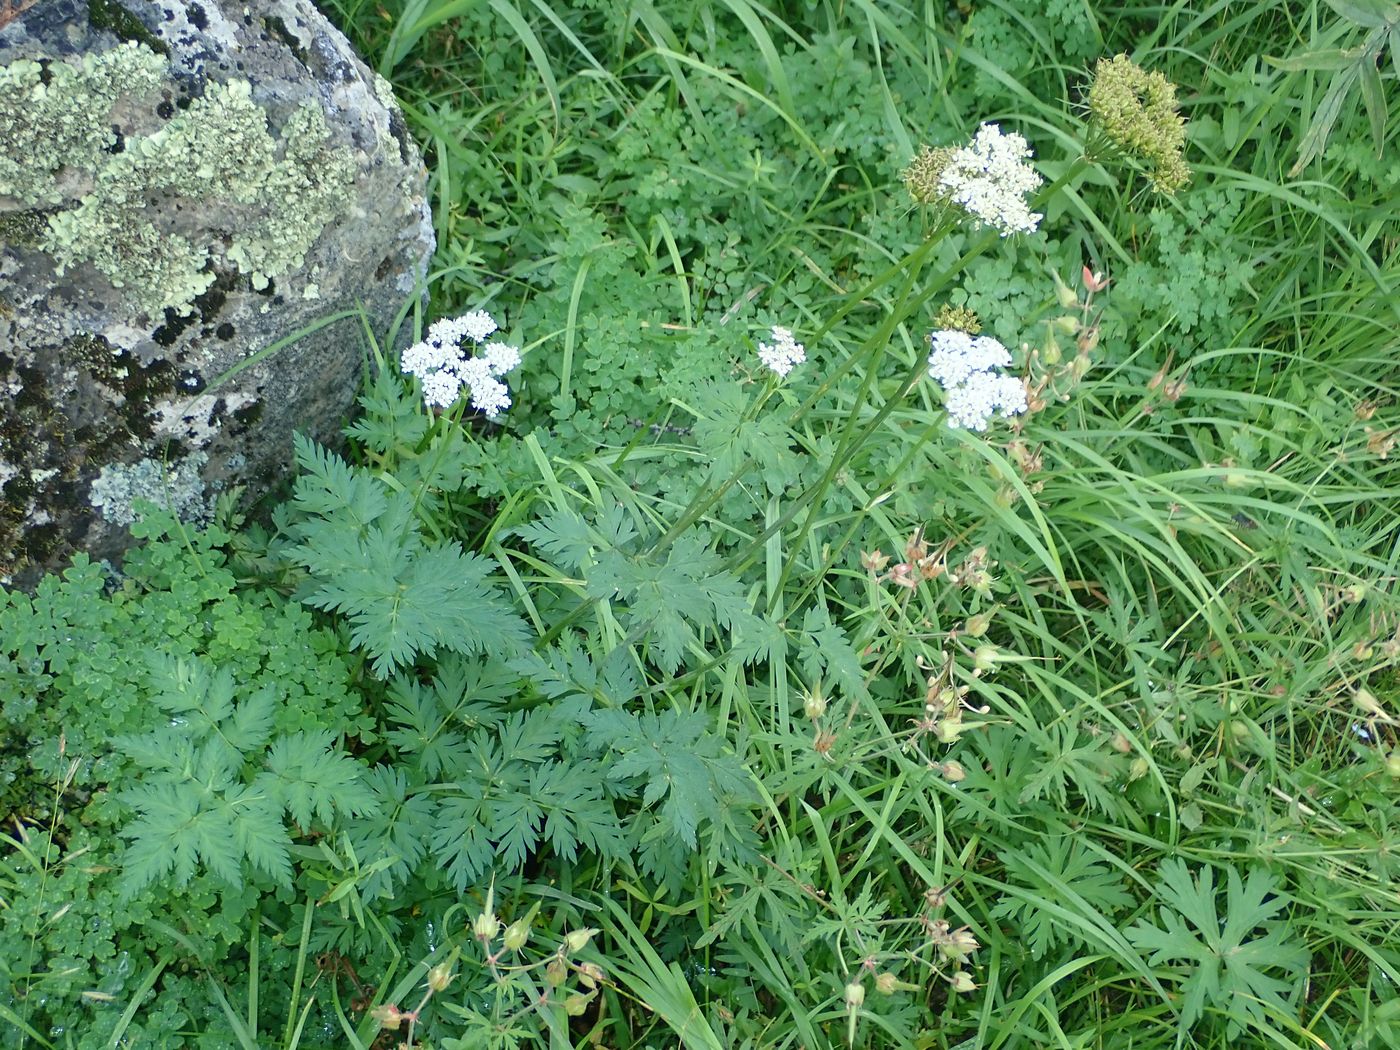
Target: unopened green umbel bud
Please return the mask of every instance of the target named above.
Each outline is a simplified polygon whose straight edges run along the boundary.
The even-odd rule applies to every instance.
[[[848,1008],[854,1010],[860,1008],[864,1003],[866,991],[863,984],[859,981],[852,981],[846,985],[844,992],[844,999]]]
[[[964,332],[970,335],[976,335],[980,333],[982,328],[978,315],[968,307],[945,304],[936,315],[934,327],[939,330],[955,330]]]
[[[1088,96],[1089,109],[1095,124],[1125,153],[1138,157],[1148,166],[1148,181],[1157,193],[1172,194],[1186,184],[1191,175],[1184,160],[1185,122],[1179,115],[1175,86],[1160,73],[1149,72],[1134,63],[1124,53],[1098,62]]]
[[[940,184],[941,177],[951,161],[956,151],[949,147],[935,148],[923,145],[919,153],[901,175],[912,198],[919,204],[933,204],[946,198],[947,194]]]

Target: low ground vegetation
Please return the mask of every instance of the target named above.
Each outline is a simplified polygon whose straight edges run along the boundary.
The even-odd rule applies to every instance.
[[[439,252],[427,293],[392,332],[367,332],[363,394],[338,449],[299,442],[295,487],[252,513],[226,497],[201,528],[145,505],[121,570],[86,562],[0,603],[0,791],[9,820],[0,872],[0,1024],[19,1047],[829,1047],[1378,1048],[1400,1045],[1397,632],[1400,261],[1394,126],[1400,7],[1378,0],[1196,4],[790,2],[332,0],[331,12],[393,87],[427,156]]]

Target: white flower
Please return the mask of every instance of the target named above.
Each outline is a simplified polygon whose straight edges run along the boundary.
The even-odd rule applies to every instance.
[[[1011,355],[1000,342],[988,336],[972,336],[962,331],[946,330],[930,334],[929,374],[944,388],[949,427],[984,431],[994,413],[1006,418],[1027,411],[1026,391],[1022,379],[1001,374],[998,369],[1011,364]]]
[[[521,356],[519,348],[502,343],[498,341],[494,341],[484,346],[483,355],[492,373],[497,376],[503,375],[517,367],[521,361]]]
[[[507,387],[494,376],[490,361],[482,356],[465,360],[457,369],[457,375],[470,390],[470,402],[472,407],[482,411],[489,419],[493,419],[511,405]]]
[[[497,324],[487,311],[476,310],[456,318],[448,318],[440,319],[431,326],[428,333],[429,340],[436,340],[446,343],[458,344],[465,338],[477,343],[481,342],[497,330]]]
[[[954,428],[963,427],[970,430],[985,431],[990,418],[999,409],[1003,419],[1027,410],[1024,384],[1019,378],[1004,376],[991,372],[978,372],[964,383],[947,391],[945,407],[949,415],[949,425]]]
[[[796,342],[791,331],[780,326],[772,326],[770,334],[773,344],[760,342],[756,348],[761,363],[781,378],[787,376],[795,366],[805,361],[805,346]]]
[[[1024,137],[1016,133],[1003,134],[997,124],[981,125],[970,146],[955,151],[939,177],[939,186],[946,196],[967,211],[979,224],[994,227],[1004,236],[1018,232],[1034,232],[1042,216],[1029,210],[1024,197],[1042,184],[1043,180],[1026,162],[1032,154]]]
[[[946,389],[959,385],[974,373],[1011,365],[1011,356],[1004,346],[994,338],[983,336],[974,336],[962,331],[950,329],[933,333],[930,337],[931,354],[929,360],[929,374]]]
[[[456,361],[457,353],[455,346],[441,344],[426,340],[406,349],[401,358],[401,370],[407,374],[424,377],[441,369]]]
[[[521,361],[520,348],[495,341],[486,345],[479,356],[472,356],[462,343],[480,344],[498,329],[495,320],[485,311],[477,310],[455,318],[440,319],[431,326],[424,340],[404,350],[400,362],[401,371],[421,379],[425,403],[432,407],[449,408],[458,400],[464,386],[468,388],[472,407],[483,412],[491,420],[511,405],[508,388],[498,377],[518,367]]]
[[[502,412],[509,408],[511,404],[507,386],[499,381],[493,380],[489,383],[472,388],[471,403],[473,407],[483,412],[487,418],[493,420]]]
[[[452,373],[444,370],[430,373],[422,377],[422,383],[425,402],[429,405],[447,409],[456,401],[460,391],[460,383]]]

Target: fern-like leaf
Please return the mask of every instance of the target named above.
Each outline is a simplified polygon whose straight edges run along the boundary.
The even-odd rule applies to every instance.
[[[289,555],[312,575],[299,595],[303,602],[348,617],[353,644],[371,654],[374,673],[385,678],[423,653],[431,655],[441,648],[468,655],[489,651],[518,649],[526,637],[525,626],[491,582],[492,562],[464,551],[455,542],[428,544],[418,534],[411,495],[392,490],[377,478],[351,469],[336,457],[305,442],[298,443],[298,459],[305,473],[298,483],[294,507],[303,517],[286,528],[296,542]],[[331,489],[344,485],[348,490],[338,497]]]
[[[333,751],[334,735],[328,730],[312,730],[295,733],[277,740],[269,751],[267,761],[268,771],[257,779],[257,786],[270,798],[278,800],[301,827],[310,828],[316,823],[325,826],[331,824],[337,812],[347,815],[363,815],[375,807],[375,796],[362,781],[362,768],[351,757]]]

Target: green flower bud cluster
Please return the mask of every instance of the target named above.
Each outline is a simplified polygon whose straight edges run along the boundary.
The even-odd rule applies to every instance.
[[[939,330],[957,330],[971,335],[975,335],[981,332],[982,328],[979,318],[976,312],[967,307],[950,304],[945,304],[940,309],[936,317],[934,327]]]
[[[1179,115],[1175,86],[1160,73],[1146,71],[1121,53],[1111,59],[1099,60],[1088,97],[1088,104],[1093,120],[1109,139],[1127,153],[1141,158],[1148,166],[1148,179],[1156,193],[1173,194],[1189,180],[1190,172],[1184,160],[1185,120]]]
[[[949,193],[939,184],[943,174],[957,150],[952,147],[936,147],[923,146],[919,153],[901,174],[904,183],[913,199],[920,204],[933,204],[947,199]]]

